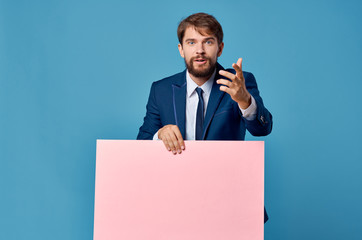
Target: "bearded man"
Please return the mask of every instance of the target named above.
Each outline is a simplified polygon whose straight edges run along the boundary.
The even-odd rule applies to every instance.
[[[179,42],[178,47],[181,57],[185,59],[186,70],[153,83],[151,89],[143,125],[140,127],[137,139],[158,139],[162,140],[167,150],[174,154],[181,153],[185,148],[184,139],[189,140],[244,140],[246,129],[254,136],[266,136],[272,131],[272,114],[265,108],[257,87],[256,81],[252,73],[242,71],[242,58],[238,59],[237,63],[232,64],[232,69],[224,69],[216,60],[222,53],[224,47],[222,26],[214,17],[205,13],[196,13],[181,21],[177,30]]]
[[[246,129],[254,136],[266,136],[272,131],[272,115],[264,106],[262,99],[259,94],[256,81],[252,73],[242,71],[242,58],[238,59],[237,63],[232,64],[232,69],[224,69],[216,60],[222,53],[224,47],[222,26],[214,17],[205,13],[196,13],[181,21],[177,30],[179,42],[178,47],[181,57],[185,59],[186,70],[153,83],[151,89],[147,105],[147,110],[143,125],[140,127],[137,139],[142,140],[150,139],[157,140],[162,140],[167,150],[174,154],[181,153],[185,150],[184,140],[244,140]],[[268,218],[265,211],[264,218],[265,223]]]

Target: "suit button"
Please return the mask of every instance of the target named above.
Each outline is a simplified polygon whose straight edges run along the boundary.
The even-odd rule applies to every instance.
[[[263,124],[265,124],[265,121],[264,116],[261,116],[260,119]]]

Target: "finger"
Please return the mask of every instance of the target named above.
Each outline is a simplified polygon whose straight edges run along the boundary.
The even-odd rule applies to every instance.
[[[173,144],[175,147],[175,152],[173,153],[180,153],[181,151],[181,147],[175,134],[173,132],[172,135],[172,140]]]
[[[233,69],[234,68],[239,79],[242,79],[243,78],[242,67],[242,58],[239,58],[236,64],[234,62],[232,65]]]
[[[237,64],[241,71],[242,69],[242,58],[239,58],[237,62]]]
[[[162,140],[165,146],[168,151],[171,151],[171,147],[170,147],[166,138],[163,138]]]
[[[227,87],[231,87],[232,86],[232,82],[228,81],[230,80],[223,79],[219,79],[216,81],[218,85],[219,84],[226,85]]]
[[[177,128],[174,133],[175,133],[176,136],[180,147],[181,149],[179,152],[179,153],[183,152],[181,150],[185,150],[185,146],[183,138],[181,133],[179,129]]]
[[[237,80],[237,76],[236,75],[226,71],[222,70],[221,71],[220,69],[219,74],[231,80],[232,81],[233,81]]]
[[[243,74],[241,69],[239,65],[238,67],[238,65],[234,63],[232,66],[235,70],[236,72],[237,77],[240,79],[244,78],[243,77]]]
[[[232,92],[231,89],[225,86],[220,86],[220,90],[229,94],[230,96]]]
[[[182,136],[177,126],[176,126],[172,128],[170,133],[170,138],[172,142],[172,143],[175,147],[175,152],[173,153],[180,153],[182,152],[180,143],[179,142],[179,138],[180,136],[182,140]]]
[[[166,138],[173,154],[174,154],[178,153],[176,152],[176,148],[174,144],[174,142],[172,138],[172,135],[170,134],[168,134]]]
[[[173,142],[169,144],[172,145],[176,148],[173,151],[174,154],[179,153],[181,153],[184,147],[182,147],[182,145],[180,141],[180,138],[183,141],[181,133],[178,127],[179,126],[173,125],[174,126],[170,126],[169,130],[168,128],[169,137],[169,140]]]
[[[163,128],[161,128],[158,132],[158,138],[163,141],[163,142],[165,146],[168,151],[171,151],[171,148],[166,137],[166,133],[165,133]]]

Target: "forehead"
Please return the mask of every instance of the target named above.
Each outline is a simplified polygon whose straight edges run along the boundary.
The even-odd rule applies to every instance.
[[[200,39],[209,38],[211,37],[216,39],[216,37],[210,33],[208,29],[206,28],[196,28],[192,26],[188,27],[187,27],[184,34],[184,39],[182,40],[191,39]]]

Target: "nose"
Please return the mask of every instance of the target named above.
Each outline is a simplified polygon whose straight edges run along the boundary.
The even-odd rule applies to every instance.
[[[196,54],[204,54],[205,52],[204,46],[203,43],[198,43],[196,49]]]

